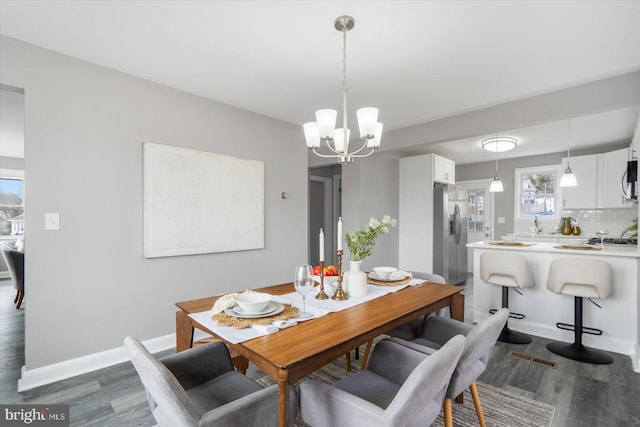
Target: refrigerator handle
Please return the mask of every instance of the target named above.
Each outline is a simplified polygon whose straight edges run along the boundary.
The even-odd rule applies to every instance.
[[[461,230],[462,228],[460,212],[458,205],[456,203],[454,210],[454,218],[455,234],[456,244],[460,244],[461,234]]]

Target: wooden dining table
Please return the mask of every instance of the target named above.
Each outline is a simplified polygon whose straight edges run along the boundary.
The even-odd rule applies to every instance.
[[[186,350],[193,345],[194,328],[200,329],[225,341],[229,348],[240,354],[253,363],[278,384],[278,426],[287,426],[289,386],[348,352],[382,334],[415,318],[448,306],[454,319],[464,321],[464,297],[460,292],[465,288],[454,286],[425,282],[414,286],[410,286],[341,311],[331,313],[270,334],[235,344],[227,342],[205,326],[192,319],[189,315],[209,310],[220,296],[210,297],[175,303],[180,310],[176,312],[176,352]],[[256,289],[276,296],[294,292],[293,282]]]

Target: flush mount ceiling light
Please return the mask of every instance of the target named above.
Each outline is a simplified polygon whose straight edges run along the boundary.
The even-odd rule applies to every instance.
[[[367,107],[357,110],[357,118],[359,127],[360,137],[364,141],[360,147],[353,151],[349,152],[350,132],[347,122],[347,102],[346,63],[346,33],[354,27],[356,21],[350,16],[339,16],[334,23],[335,29],[343,33],[343,71],[342,92],[343,106],[342,128],[335,129],[337,111],[332,109],[324,109],[316,111],[316,122],[308,122],[303,125],[307,147],[320,157],[331,158],[337,158],[341,164],[351,163],[356,157],[365,157],[371,155],[380,145],[383,123],[377,122],[378,108]],[[324,143],[325,153],[319,153],[320,143]],[[370,150],[361,153],[365,149]]]
[[[492,152],[503,152],[508,151],[514,149],[517,145],[517,141],[515,138],[507,137],[491,137],[483,140],[481,144],[483,149]]]
[[[578,185],[577,180],[575,175],[572,171],[570,167],[570,120],[568,120],[567,125],[568,133],[567,131],[568,139],[568,148],[567,167],[561,178],[559,183],[560,187],[574,187]]]

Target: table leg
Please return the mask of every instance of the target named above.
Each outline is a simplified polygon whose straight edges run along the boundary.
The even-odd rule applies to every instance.
[[[194,330],[193,325],[189,316],[183,311],[176,311],[176,352],[180,352],[192,347],[193,341]]]
[[[287,427],[288,423],[288,409],[289,391],[288,370],[280,370],[278,376],[278,427]]]
[[[451,312],[451,317],[456,320],[464,322],[464,296],[460,293],[456,293],[451,297],[452,299],[450,308]]]
[[[456,320],[464,322],[464,297],[461,293],[457,293],[452,296],[451,307],[450,305],[451,313],[451,317]],[[457,403],[463,403],[463,395],[461,392],[455,399]]]

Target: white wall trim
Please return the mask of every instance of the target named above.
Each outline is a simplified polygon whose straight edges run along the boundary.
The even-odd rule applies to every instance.
[[[21,377],[18,381],[18,392],[22,392],[30,389],[101,369],[125,362],[130,361],[123,346],[113,349],[53,364],[30,370],[27,370],[25,365],[21,369]],[[175,348],[176,338],[175,333],[143,341],[144,346],[152,353],[155,353]],[[194,332],[194,340],[199,340],[209,335],[196,329]]]

